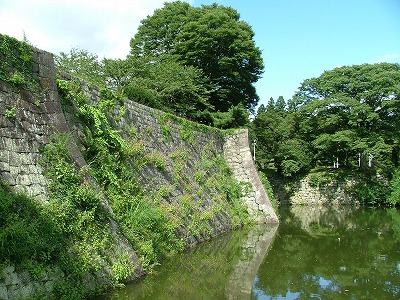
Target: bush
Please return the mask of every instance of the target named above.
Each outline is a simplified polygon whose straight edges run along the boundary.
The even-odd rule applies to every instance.
[[[397,169],[394,174],[392,179],[390,182],[390,187],[391,191],[388,198],[388,202],[393,205],[398,205],[400,202],[400,169]]]
[[[6,184],[0,182],[0,256],[2,259],[2,263],[9,263],[18,266],[22,266],[28,269],[34,277],[39,276],[44,266],[57,262],[65,246],[62,234],[56,224],[49,218],[44,208],[30,198],[22,194],[14,194]]]

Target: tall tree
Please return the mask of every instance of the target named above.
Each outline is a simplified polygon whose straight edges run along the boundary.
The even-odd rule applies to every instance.
[[[77,48],[72,48],[69,53],[61,52],[60,54],[55,56],[55,63],[58,69],[80,78],[88,81],[101,87],[105,86],[105,77],[103,71],[103,65],[99,60],[97,55],[91,53],[86,50],[81,49]]]
[[[252,124],[252,133],[257,139],[258,156],[257,163],[262,167],[267,167],[269,163],[273,162],[278,171],[283,175],[288,177],[307,170],[310,166],[313,158],[310,154],[309,144],[298,136],[296,115],[288,112],[282,105],[276,106],[271,98],[267,108],[259,109],[258,113]],[[286,103],[281,96],[280,103]]]
[[[400,134],[396,128],[400,128],[400,64],[379,63],[340,67],[323,73],[320,77],[305,80],[294,97],[293,105],[301,117],[300,129],[304,137],[312,143],[317,152],[317,157],[324,165],[337,156],[342,163],[349,165],[356,163],[358,154],[373,155],[377,166],[386,173],[390,173],[398,163],[400,142]]]
[[[130,56],[125,60],[105,60],[105,72],[110,83],[122,91],[125,96],[134,101],[156,108],[183,116],[197,118],[200,113],[206,110],[212,110],[213,108],[208,101],[208,93],[204,86],[204,81],[200,70],[190,66],[185,66],[171,59],[167,54],[155,58],[148,56],[138,57]]]
[[[282,112],[286,110],[286,102],[283,97],[284,96],[279,96],[277,100],[276,99],[275,108],[276,110]]]
[[[170,3],[166,3],[163,8],[155,11],[153,15],[142,21],[137,33],[131,41],[131,55],[143,56],[150,53],[156,56],[167,53],[172,55],[182,64],[192,66],[202,70],[204,76],[207,81],[207,89],[210,93],[210,104],[215,107],[215,111],[228,111],[232,106],[236,106],[241,103],[252,112],[258,103],[259,98],[253,85],[260,77],[263,71],[263,64],[260,50],[256,47],[253,39],[254,33],[249,24],[240,20],[240,16],[237,11],[229,7],[220,6],[216,4],[195,8],[183,2],[177,1]]]

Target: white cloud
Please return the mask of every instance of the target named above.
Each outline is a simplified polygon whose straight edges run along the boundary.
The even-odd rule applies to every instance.
[[[387,54],[380,56],[379,57],[375,59],[373,63],[390,62],[388,63],[395,62],[399,62],[400,60],[400,54],[398,53],[390,53],[392,54]]]
[[[129,42],[136,32],[141,20],[152,14],[155,9],[163,7],[164,0],[84,0],[38,0],[34,1],[18,0],[0,0],[0,33],[9,35],[21,40],[24,33],[29,41],[38,48],[57,54],[62,51],[67,53],[73,47],[77,47],[98,55],[99,57],[116,58],[123,58],[130,52]]]

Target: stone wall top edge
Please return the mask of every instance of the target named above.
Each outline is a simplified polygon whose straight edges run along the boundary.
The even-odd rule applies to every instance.
[[[151,107],[145,105],[128,98],[124,98],[123,100],[143,111],[155,113],[157,115],[170,115],[175,118],[181,119],[188,123],[199,124],[197,123],[182,117]],[[56,71],[60,78],[64,80],[76,80],[85,85],[90,86],[89,90],[99,91],[101,88],[94,84],[92,84],[85,80],[58,69],[56,67]],[[215,135],[215,133],[218,133],[218,136],[222,135],[222,130],[217,128],[211,127],[215,132],[206,133],[209,135]],[[242,134],[247,134],[248,130],[246,129],[238,129],[233,135]],[[201,125],[208,126],[203,124]]]

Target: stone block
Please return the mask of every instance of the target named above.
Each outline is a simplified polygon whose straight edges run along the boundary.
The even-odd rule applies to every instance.
[[[18,174],[16,178],[16,183],[17,185],[26,186],[30,186],[32,184],[31,175],[29,174]]]
[[[16,185],[15,179],[15,175],[13,175],[9,172],[7,172],[3,170],[2,169],[0,173],[1,177],[0,178],[9,184],[9,185],[14,186]]]
[[[15,272],[9,272],[5,274],[4,284],[7,286],[15,286],[19,284],[20,284],[20,280]]]
[[[0,159],[0,172],[10,172],[10,166],[8,161],[1,161]]]
[[[8,297],[8,293],[6,285],[4,283],[0,283],[0,300],[6,300],[10,299]]]
[[[31,165],[35,163],[35,161],[32,153],[17,153],[13,152],[15,153],[10,153],[9,160],[10,166],[16,166],[14,167],[22,166]]]

